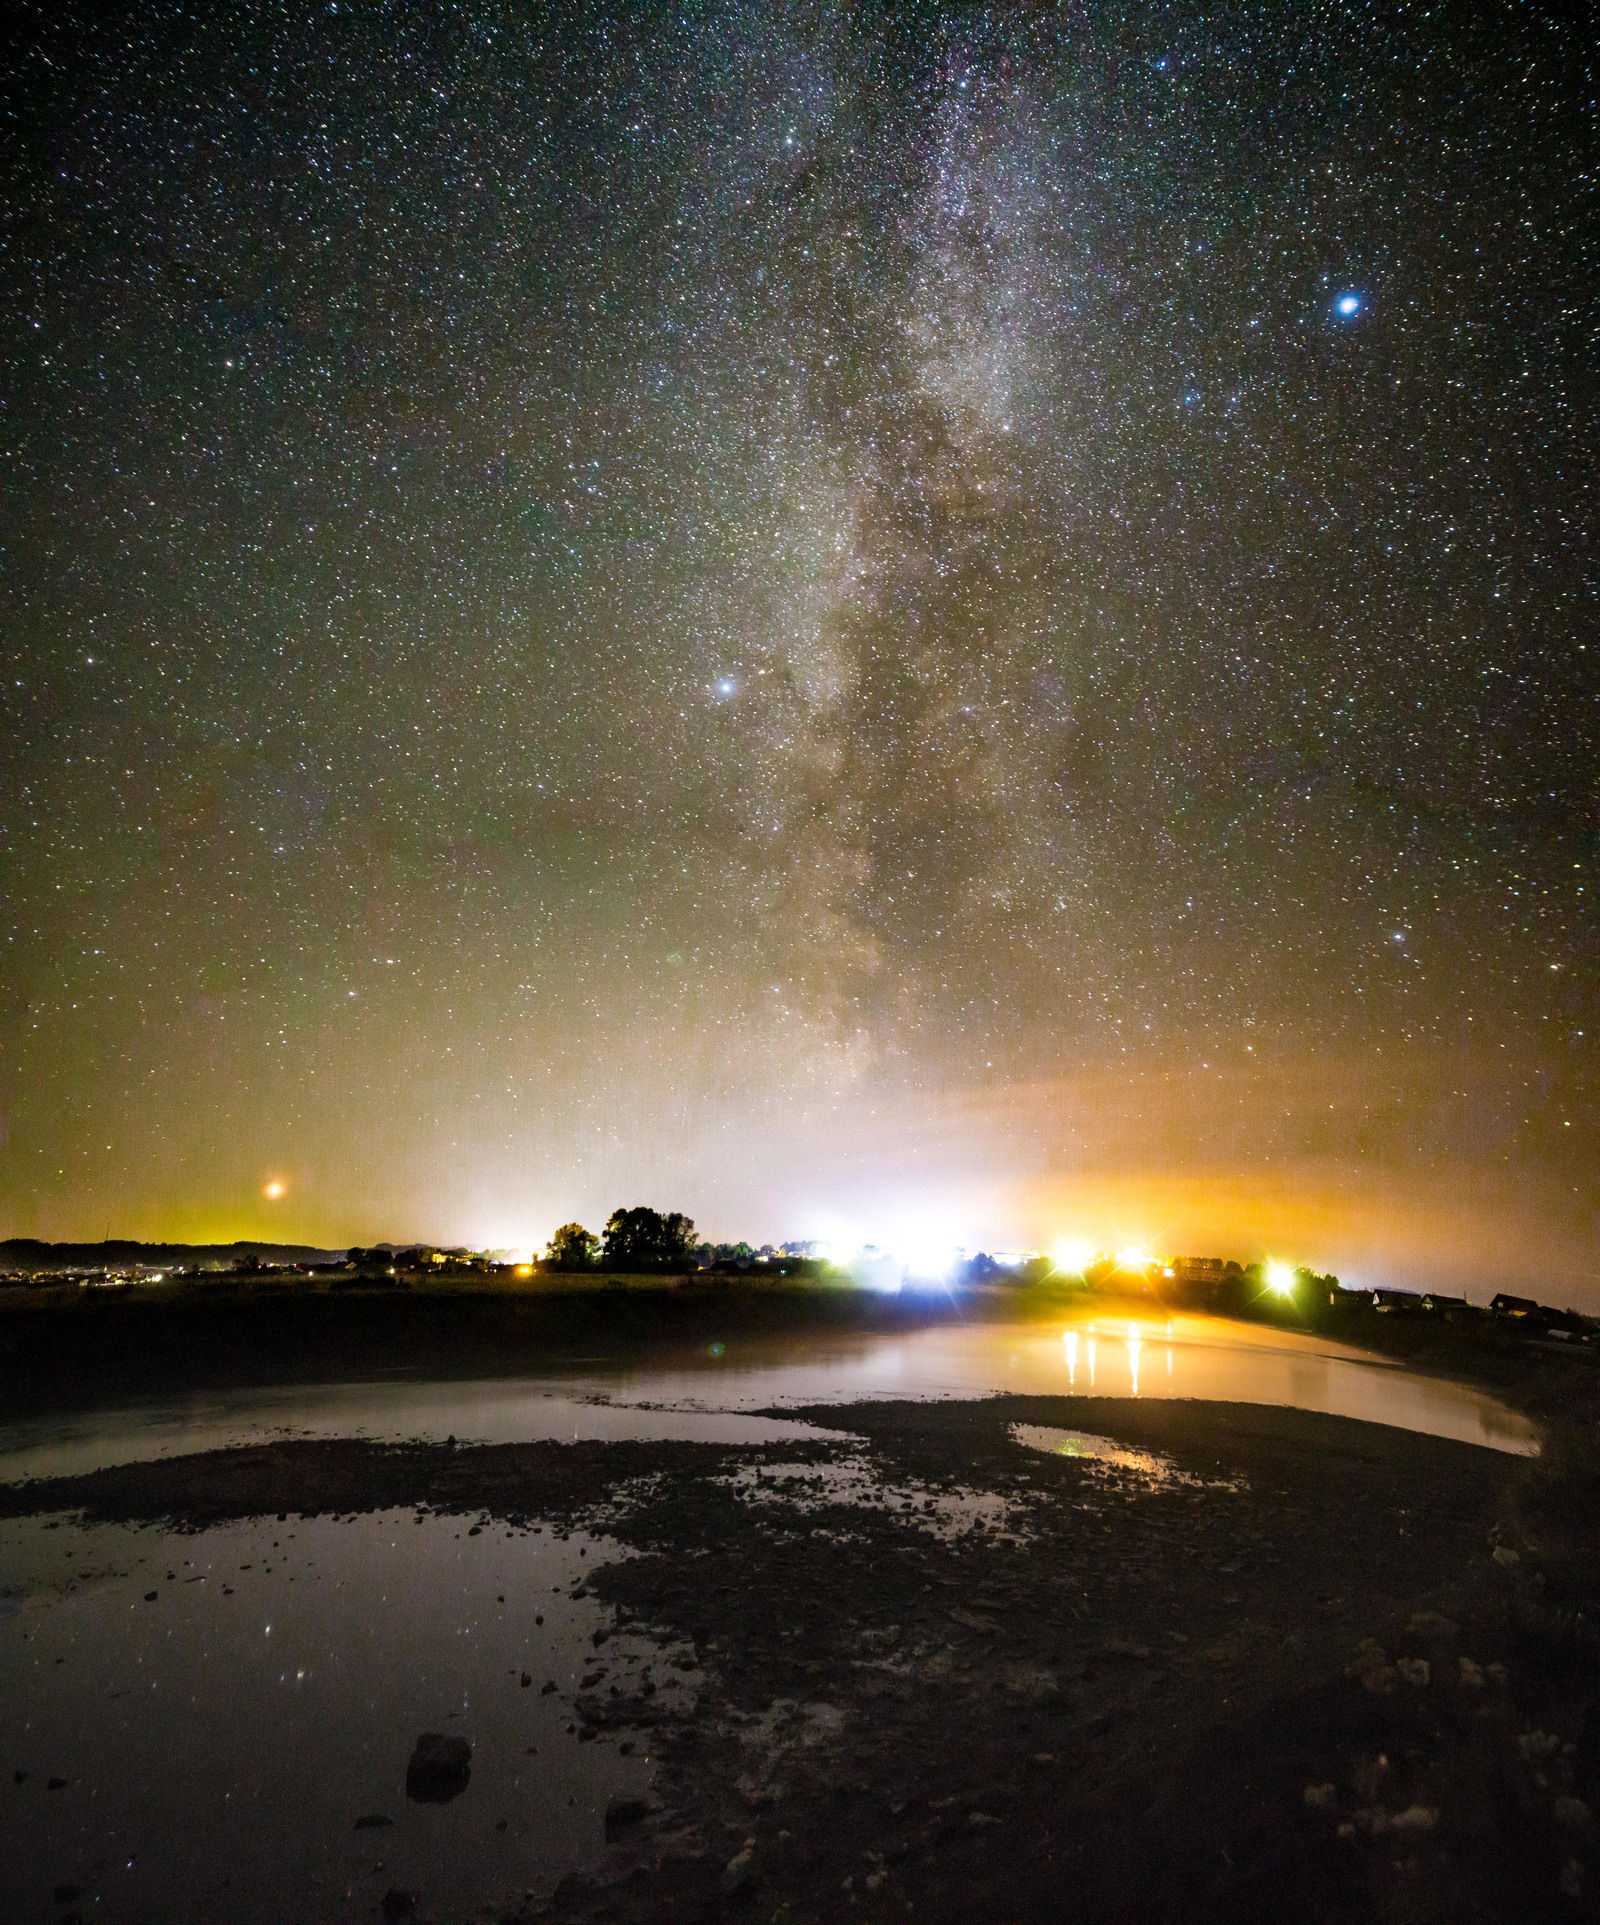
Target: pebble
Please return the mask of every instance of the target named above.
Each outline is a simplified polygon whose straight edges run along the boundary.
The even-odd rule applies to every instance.
[[[746,1889],[755,1883],[757,1876],[756,1858],[753,1843],[747,1843],[742,1850],[727,1862],[721,1876],[721,1885],[724,1892],[731,1895]]]

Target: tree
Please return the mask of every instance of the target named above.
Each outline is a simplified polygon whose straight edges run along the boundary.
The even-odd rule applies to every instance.
[[[595,1268],[600,1239],[579,1223],[571,1222],[557,1228],[546,1250],[545,1266],[550,1269],[565,1271],[589,1270]]]
[[[662,1272],[688,1269],[693,1262],[695,1247],[694,1223],[678,1211],[665,1215],[643,1206],[614,1210],[607,1222],[601,1261],[607,1270],[635,1272]]]

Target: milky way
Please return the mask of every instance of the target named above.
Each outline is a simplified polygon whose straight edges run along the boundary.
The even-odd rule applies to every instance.
[[[1591,38],[1560,10],[1350,6],[338,6],[24,8],[3,62],[4,947],[0,1230],[534,1240],[558,1221],[648,1200],[725,1235],[891,1234],[907,1223],[990,1244],[1081,1234],[1286,1252],[1364,1276],[1536,1277],[1581,1298],[1600,1248],[1596,1081],[1600,687],[1595,595],[1596,95]]]

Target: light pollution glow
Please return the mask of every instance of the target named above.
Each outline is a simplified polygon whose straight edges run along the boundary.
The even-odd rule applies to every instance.
[[[556,1224],[637,1202],[686,1211],[713,1238],[1277,1256],[1354,1279],[1600,1303],[1599,651],[1592,646],[1591,336],[1588,184],[1565,143],[1588,72],[1523,8],[1464,38],[1439,9],[1391,9],[1369,31],[1307,35],[1297,9],[883,8],[835,5],[485,7],[471,28],[291,0],[269,9],[147,9],[135,44],[106,10],[33,8],[0,52],[35,116],[9,192],[22,213],[3,286],[7,755],[1,758],[0,1232],[538,1247]]]

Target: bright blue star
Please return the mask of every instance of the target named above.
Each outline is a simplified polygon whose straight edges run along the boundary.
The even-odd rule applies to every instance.
[[[721,699],[728,699],[735,693],[736,683],[732,677],[724,677],[717,682],[715,692]]]
[[[1353,289],[1339,294],[1334,303],[1335,313],[1342,319],[1352,319],[1362,311],[1364,304],[1363,296]]]

